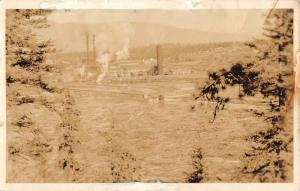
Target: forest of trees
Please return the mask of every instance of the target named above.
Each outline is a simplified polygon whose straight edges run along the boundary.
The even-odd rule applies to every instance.
[[[212,50],[216,48],[224,48],[222,47],[230,48],[234,46],[241,45],[243,45],[243,42],[220,42],[218,43],[207,43],[187,44],[171,43],[163,44],[161,45],[164,59],[168,58],[172,60],[176,60],[177,59],[182,55],[194,53],[196,53],[200,51],[208,51]],[[143,59],[156,58],[156,44],[152,45],[151,45],[143,47],[130,48],[129,53],[130,51],[130,58],[128,59]]]

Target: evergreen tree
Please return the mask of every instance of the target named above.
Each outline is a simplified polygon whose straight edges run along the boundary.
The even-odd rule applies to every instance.
[[[293,72],[293,10],[278,9],[277,10],[273,10],[266,20],[264,30],[265,30],[264,35],[267,39],[258,40],[250,43],[246,43],[246,45],[252,48],[257,52],[257,56],[254,58],[252,63],[235,63],[229,70],[223,69],[218,72],[209,72],[208,76],[209,79],[204,87],[200,89],[202,95],[207,99],[216,103],[214,119],[217,111],[222,110],[230,98],[229,97],[223,98],[219,96],[219,92],[226,88],[228,85],[233,86],[238,85],[240,88],[239,96],[253,96],[259,93],[263,95],[266,98],[270,98],[270,106],[272,111],[279,112],[286,105],[289,96],[293,90],[292,78]]]
[[[47,54],[55,51],[50,40],[44,40],[38,34],[38,29],[48,27],[47,18],[49,11],[44,10],[24,9],[20,10],[7,10],[6,14],[6,72],[7,124],[7,143],[8,157],[7,161],[8,167],[7,178],[9,182],[56,182],[60,181],[69,182],[78,182],[80,172],[81,168],[78,162],[74,157],[74,147],[80,144],[78,138],[74,135],[74,131],[79,131],[78,120],[78,112],[75,107],[75,103],[68,90],[59,84],[62,74],[56,64],[48,63],[46,58]],[[49,119],[52,120],[49,124],[47,123]]]
[[[51,67],[44,62],[46,54],[54,51],[55,50],[50,40],[43,40],[36,37],[35,31],[36,29],[48,27],[47,21],[46,17],[49,11],[41,10],[33,10],[24,9],[20,10],[7,10],[6,33],[6,53],[7,63],[6,61],[7,75],[6,73],[7,87],[11,83],[17,82],[33,84],[41,86],[42,88],[46,88],[44,83],[41,81],[41,77],[38,72],[42,70],[49,70]]]
[[[270,112],[255,111],[254,114],[264,118],[269,127],[265,130],[258,132],[248,139],[257,145],[245,153],[245,165],[242,171],[258,178],[260,182],[273,181],[283,181],[287,179],[285,168],[291,168],[292,157],[290,153],[292,149],[292,130],[283,126],[284,118],[290,109],[293,90],[293,10],[289,9],[273,9],[268,15],[264,24],[264,39],[246,43],[245,45],[250,47],[256,52],[256,56],[251,63],[235,63],[230,69],[223,69],[218,72],[210,72],[208,76],[208,80],[206,85],[200,89],[202,96],[206,99],[215,103],[212,122],[214,121],[219,111],[224,109],[226,104],[230,101],[230,97],[221,97],[220,92],[230,86],[239,86],[239,97],[252,96],[259,94],[263,95],[264,99],[268,99],[269,103]],[[290,161],[282,160],[288,156]],[[253,161],[257,161],[253,166]]]

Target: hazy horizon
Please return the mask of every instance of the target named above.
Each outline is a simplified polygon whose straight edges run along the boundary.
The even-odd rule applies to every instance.
[[[160,24],[186,29],[190,29],[211,32],[220,32],[220,28],[225,33],[235,33],[257,35],[261,34],[262,30],[259,26],[263,24],[264,20],[264,15],[270,10],[248,10],[243,10],[169,10],[165,11],[155,10],[89,10],[61,11],[55,11],[50,14],[48,18],[49,21],[60,23],[69,23],[92,24],[101,24],[109,22],[138,22]],[[217,22],[220,25],[216,25]]]
[[[167,43],[196,44],[203,43],[245,41],[261,37],[262,27],[264,20],[263,16],[268,10],[195,10],[191,11],[175,10],[164,11],[152,10],[91,10],[87,11],[78,10],[74,11],[54,11],[49,15],[48,20],[51,26],[44,34],[53,39],[58,49],[65,50],[62,52],[78,52],[85,51],[85,32],[96,36],[96,43],[99,50],[103,50],[107,49],[113,51],[127,47],[140,47],[158,43],[162,44]]]

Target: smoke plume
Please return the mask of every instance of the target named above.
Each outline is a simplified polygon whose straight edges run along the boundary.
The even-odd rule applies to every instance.
[[[103,80],[106,75],[108,71],[109,64],[111,60],[111,54],[108,52],[100,54],[99,53],[100,57],[99,55],[96,61],[100,64],[101,72],[102,73],[98,75],[97,80],[96,82],[99,83]]]

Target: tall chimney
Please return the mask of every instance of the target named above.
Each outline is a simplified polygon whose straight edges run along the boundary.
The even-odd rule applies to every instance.
[[[157,45],[156,49],[157,59],[158,75],[162,75],[163,73],[163,60],[162,49],[161,45]]]
[[[86,46],[87,50],[86,48],[87,53],[86,51],[87,55],[86,54],[87,57],[86,62],[88,67],[89,63],[89,33],[86,33]]]
[[[93,33],[93,64],[95,67],[96,63],[96,51],[95,40],[95,36]]]

